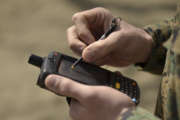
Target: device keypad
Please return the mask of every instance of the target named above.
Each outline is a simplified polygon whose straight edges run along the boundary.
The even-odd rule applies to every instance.
[[[133,99],[131,100],[137,104],[139,103],[139,97],[140,93],[139,92],[139,88],[137,84],[134,80],[127,78],[123,76],[119,76],[119,74],[116,78],[115,82],[114,82],[115,84],[113,85],[114,87],[115,88],[122,92],[126,94]]]

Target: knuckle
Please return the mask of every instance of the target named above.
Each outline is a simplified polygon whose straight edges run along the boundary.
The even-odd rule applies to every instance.
[[[75,42],[69,42],[69,46],[71,50],[76,51],[77,47],[77,46]]]
[[[59,90],[61,82],[60,82],[58,79],[54,85],[54,89],[59,92],[61,92]]]
[[[66,31],[67,34],[71,32],[72,27],[69,27]]]
[[[79,31],[79,33],[78,34],[81,39],[85,39],[87,35],[86,34],[84,31]]]
[[[65,94],[65,93],[68,89],[68,82],[65,81],[61,82],[63,81],[59,81],[59,85],[58,83],[57,86],[56,86],[58,90],[61,94]]]
[[[55,92],[60,94],[64,95],[67,90],[67,82],[65,81],[57,80],[55,84],[54,83],[54,88]]]
[[[72,21],[76,21],[79,17],[79,12],[74,14],[73,13],[72,20]]]
[[[54,79],[54,75],[50,74],[51,75],[48,75],[46,79]]]
[[[107,10],[105,8],[101,7],[97,7],[93,9],[102,10]]]
[[[72,21],[76,21],[83,18],[85,16],[80,12],[76,13],[72,16]]]
[[[97,8],[93,8],[99,11],[102,11],[110,13],[111,12],[103,7],[95,7]]]
[[[72,36],[73,33],[76,33],[76,27],[74,25],[70,27],[66,30],[67,36],[68,39],[71,35]]]

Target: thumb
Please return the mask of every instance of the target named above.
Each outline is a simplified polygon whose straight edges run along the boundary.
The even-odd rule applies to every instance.
[[[94,42],[88,46],[84,49],[82,55],[83,59],[87,62],[94,62],[98,60],[102,59],[106,56],[108,56],[114,49],[115,51],[115,47],[117,46],[115,42],[116,42],[118,38],[113,35],[113,32],[109,37],[103,40],[101,40]]]
[[[74,98],[80,101],[81,101],[86,94],[85,91],[86,91],[85,88],[86,90],[86,85],[81,84],[76,82],[64,77],[57,75],[50,75],[46,78],[45,83],[48,89],[57,94],[70,97]]]

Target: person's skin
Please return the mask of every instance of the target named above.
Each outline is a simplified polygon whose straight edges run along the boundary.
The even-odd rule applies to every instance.
[[[101,65],[112,65],[117,67],[118,66],[126,66],[132,64],[146,61],[151,51],[152,45],[152,37],[143,30],[127,23],[123,20],[119,22],[119,26],[116,31],[110,34],[106,39],[102,40],[96,41],[109,27],[112,21],[113,17],[111,13],[107,10],[103,8],[95,8],[90,10],[89,10],[78,13],[75,14],[72,18],[74,25],[70,27],[67,31],[67,36],[70,48],[78,55],[82,55],[83,59],[87,62],[93,63]]]
[[[120,92],[112,88],[103,86],[90,86],[81,84],[64,77],[55,75],[49,75],[46,80],[45,83],[49,90],[56,93],[57,94],[65,96],[68,96],[75,99],[71,100],[69,113],[70,115],[73,120],[115,120],[122,114],[126,111],[132,108],[133,108],[134,104],[131,99],[127,95]]]
[[[151,51],[153,42],[152,37],[148,34],[142,29],[136,27],[129,24],[124,21],[119,21],[119,27],[104,40],[97,41],[100,37],[109,27],[113,18],[112,14],[107,10],[103,8],[96,8],[81,12],[75,14],[72,18],[74,25],[70,27],[67,31],[67,36],[70,47],[76,54],[81,55],[86,62],[88,62],[100,65],[125,66],[136,63],[141,62],[145,62],[148,58]],[[51,91],[56,93],[74,98],[71,103],[70,108],[70,115],[73,120],[117,120],[117,117],[123,113],[123,112],[133,108],[134,104],[132,103],[131,98],[124,94],[114,89],[109,87],[97,86],[89,86],[78,83],[66,78],[59,76],[53,75],[49,75],[46,80],[46,85]]]

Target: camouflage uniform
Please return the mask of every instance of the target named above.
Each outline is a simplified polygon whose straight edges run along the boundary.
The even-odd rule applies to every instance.
[[[166,21],[162,22],[159,24],[147,26],[145,27],[145,31],[149,33],[153,38],[154,42],[152,53],[147,63],[141,65],[142,69],[149,72],[157,74],[162,74],[163,77],[159,91],[156,108],[155,115],[152,114],[147,112],[141,108],[137,107],[136,109],[126,113],[127,114],[120,118],[122,120],[156,120],[160,119],[165,120],[179,120],[180,118],[180,33],[179,31],[179,35],[176,34],[178,29],[180,28],[180,11],[179,7],[180,5],[178,5],[178,11],[175,17]],[[170,40],[170,44],[168,47],[164,47],[162,44],[168,40]],[[168,39],[171,37],[173,39]],[[156,115],[157,117],[154,116]]]

